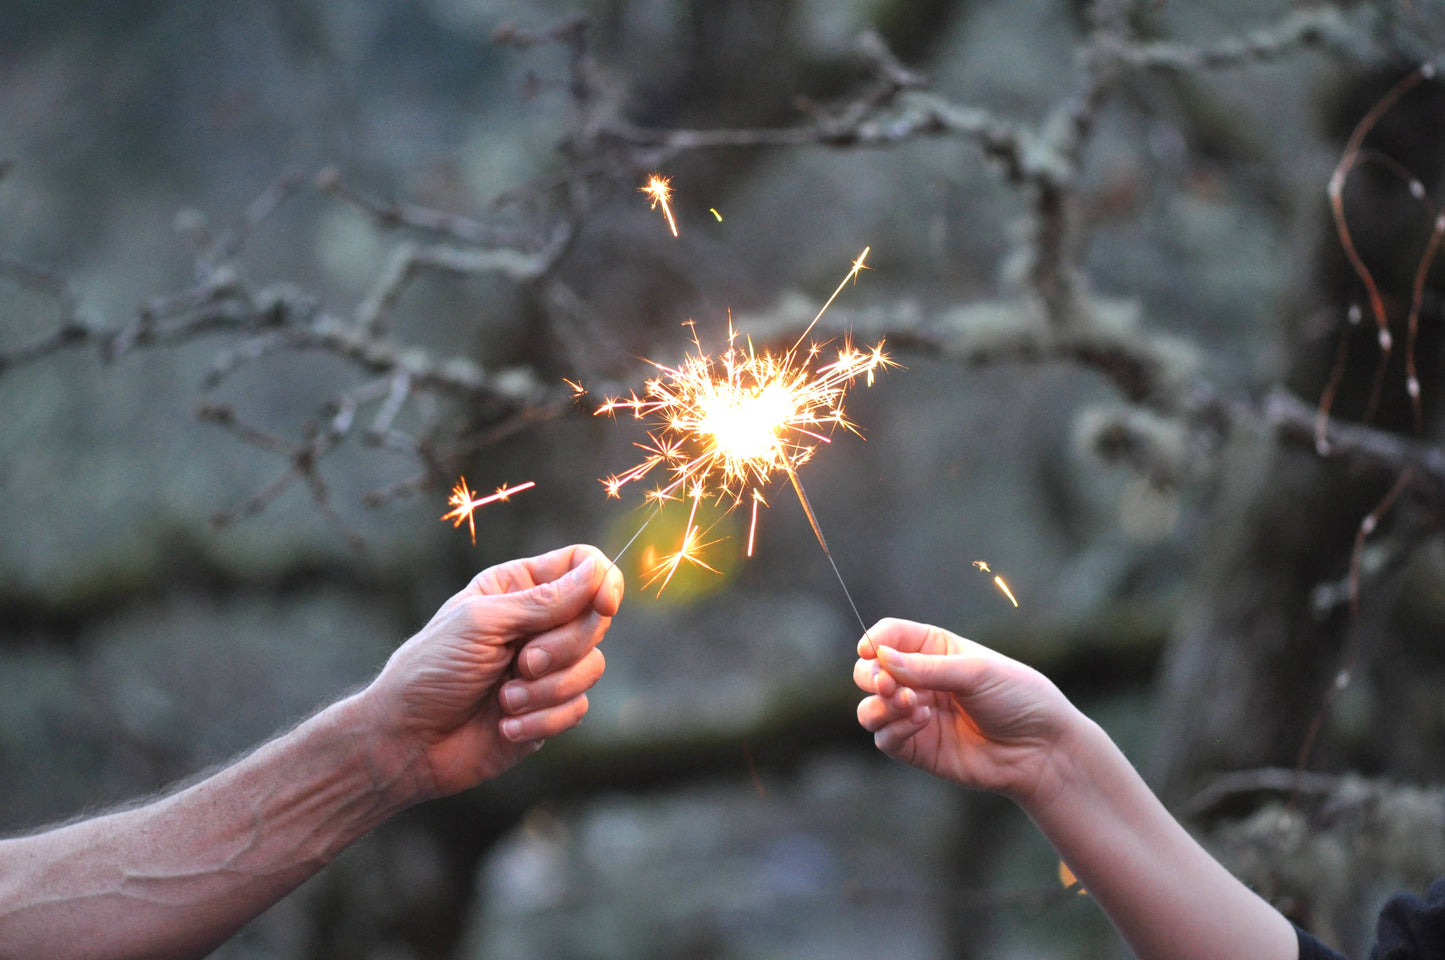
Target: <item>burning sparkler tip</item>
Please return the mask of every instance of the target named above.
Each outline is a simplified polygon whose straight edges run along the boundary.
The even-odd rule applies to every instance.
[[[695,351],[674,367],[651,361],[660,374],[646,381],[641,396],[608,399],[596,413],[612,412],[619,406],[630,407],[635,417],[652,420],[645,442],[636,444],[645,454],[637,466],[603,481],[609,496],[620,496],[620,487],[657,471],[668,473],[645,498],[653,503],[689,498],[695,512],[699,501],[708,498],[735,510],[750,496],[753,516],[748,530],[747,553],[752,555],[759,505],[768,506],[761,489],[780,473],[789,475],[826,554],[827,550],[795,473],[835,429],[859,432],[843,413],[845,391],[860,377],[871,383],[876,369],[892,365],[880,344],[862,351],[846,341],[834,360],[822,361],[820,345],[806,339],[813,326],[847,283],[846,276],[795,344],[781,354],[758,349],[729,322],[726,348],[718,355],[704,351],[694,321],[687,321]],[[664,588],[680,564],[687,562],[713,570],[697,556],[704,545],[690,519],[682,546],[653,567]],[[867,247],[853,263],[848,278],[864,268]]]
[[[651,198],[650,208],[655,209],[660,205],[673,237],[678,237],[678,229],[670,205],[672,190],[670,183],[670,179],[655,173],[649,176],[648,183],[638,190]]]
[[[474,514],[477,508],[490,503],[508,501],[513,494],[527,490],[537,486],[533,480],[511,487],[504,483],[491,495],[479,498],[468,486],[465,478],[461,477],[453,489],[448,503],[454,508],[440,518],[444,521],[451,520],[455,529],[465,521],[468,525],[472,545],[476,543],[475,519]]]
[[[865,265],[865,261],[871,249],[871,246],[866,246],[863,250],[853,262],[849,275],[849,279],[856,281],[858,275],[862,270],[871,269]]]

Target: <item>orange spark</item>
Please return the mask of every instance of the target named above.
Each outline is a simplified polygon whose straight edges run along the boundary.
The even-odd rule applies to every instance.
[[[534,487],[536,482],[530,481],[508,488],[505,483],[489,496],[478,498],[468,487],[463,476],[454,487],[448,502],[454,509],[441,517],[443,521],[452,519],[454,528],[460,526],[464,520],[468,523],[472,544],[476,543],[474,512],[477,508],[490,503],[508,500],[511,495]]]
[[[1005,581],[998,574],[992,578],[995,584],[1013,604],[1017,608],[1019,605],[1017,600]],[[972,564],[983,573],[993,573],[986,561],[976,560]]]
[[[651,198],[650,208],[655,209],[660,205],[673,236],[678,237],[678,231],[670,205],[672,190],[670,186],[670,179],[657,174],[653,174],[649,177],[648,184],[638,189]]]
[[[602,480],[609,496],[619,496],[622,487],[660,470],[666,475],[645,497],[657,503],[689,496],[695,503],[706,497],[732,510],[750,497],[754,514],[749,534],[749,556],[754,541],[757,505],[768,505],[762,490],[780,475],[786,475],[793,483],[820,543],[823,539],[797,480],[796,472],[837,429],[859,434],[857,426],[847,418],[843,404],[847,390],[859,376],[871,383],[875,371],[895,365],[879,344],[862,351],[845,339],[831,358],[824,356],[826,343],[806,342],[807,336],[844,285],[863,268],[867,248],[795,344],[782,354],[756,350],[750,339],[739,335],[729,320],[727,349],[717,356],[705,352],[693,327],[693,351],[674,367],[651,361],[658,374],[645,382],[642,393],[607,399],[595,413],[614,415],[621,409],[652,422],[646,441],[635,444],[645,454],[636,466]],[[683,560],[698,563],[699,535],[690,518],[682,547],[657,567],[669,577]]]

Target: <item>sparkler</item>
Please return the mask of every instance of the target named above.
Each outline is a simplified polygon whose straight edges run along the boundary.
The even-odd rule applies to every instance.
[[[700,558],[706,532],[695,523],[698,504],[707,498],[730,512],[748,501],[751,509],[747,553],[750,557],[755,543],[759,506],[768,506],[764,491],[781,473],[787,475],[819,543],[842,584],[842,580],[796,471],[839,429],[858,434],[858,428],[845,414],[843,402],[847,390],[860,376],[871,386],[876,371],[896,365],[884,352],[882,341],[865,351],[845,339],[831,358],[824,355],[827,344],[808,340],[809,334],[838,295],[865,268],[866,248],[794,344],[781,354],[756,350],[750,339],[739,335],[729,319],[727,349],[715,356],[705,352],[691,320],[693,351],[674,367],[651,361],[659,374],[646,382],[642,394],[608,398],[595,413],[615,415],[620,409],[652,422],[646,441],[635,444],[645,455],[636,466],[602,480],[609,496],[620,496],[621,487],[659,472],[665,476],[645,496],[659,511],[667,501],[689,499],[693,502],[681,545],[649,569],[648,585],[660,580],[659,594],[682,563],[713,569]]]
[[[993,580],[996,586],[1000,589],[1016,608],[1020,605],[1014,595],[1002,577],[998,575],[994,575]],[[973,565],[983,573],[993,573],[989,565],[986,561],[979,560],[973,561]]]
[[[490,503],[507,501],[511,495],[535,487],[535,481],[530,481],[508,488],[505,483],[493,493],[485,497],[477,498],[475,493],[469,489],[464,477],[459,479],[453,490],[448,502],[454,509],[441,517],[443,521],[452,519],[454,528],[459,527],[464,521],[468,523],[472,545],[476,543],[474,512],[478,508]]]
[[[678,230],[671,210],[670,203],[672,191],[670,184],[670,179],[657,174],[653,174],[649,177],[648,184],[638,189],[651,198],[650,208],[655,209],[660,205],[673,236],[678,237]]]

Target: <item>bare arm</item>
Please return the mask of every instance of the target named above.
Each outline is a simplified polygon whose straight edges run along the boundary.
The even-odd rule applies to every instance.
[[[621,577],[594,548],[575,547],[489,569],[446,603],[424,629],[398,650],[368,688],[331,706],[222,771],[194,786],[140,807],[0,843],[0,956],[23,958],[200,958],[335,857],[343,848],[392,815],[421,800],[459,791],[504,771],[541,744],[579,722],[587,708],[586,692],[603,673],[602,655],[596,648],[621,600]]]
[[[1141,959],[1247,957],[1259,960],[1297,960],[1298,942],[1293,926],[1276,910],[1221,866],[1167,811],[1104,731],[1077,712],[1066,741],[1050,768],[1051,790],[1037,793],[1022,805]]]
[[[19,957],[197,957],[205,954],[336,856],[348,844],[406,806],[412,798],[393,772],[376,768],[364,745],[372,732],[358,701],[336,704],[204,782],[143,807],[0,843],[0,955]]]
[[[1052,683],[1033,669],[937,627],[885,619],[860,646],[854,680],[870,695],[859,704],[859,719],[883,752],[949,780],[1010,796],[1027,812],[1142,960],[1214,960],[1221,957],[1247,957],[1256,960],[1297,960],[1298,942],[1291,923],[1216,862],[1165,809],[1106,733],[1071,705]]]

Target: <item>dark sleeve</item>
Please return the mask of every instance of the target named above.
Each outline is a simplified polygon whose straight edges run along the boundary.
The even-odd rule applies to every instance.
[[[1296,926],[1295,928],[1299,944],[1298,960],[1347,960],[1342,955],[1329,948],[1309,934]]]
[[[1382,909],[1377,922],[1376,944],[1371,954],[1372,960],[1431,960],[1435,958],[1445,958],[1445,876],[1433,882],[1423,899],[1409,894],[1398,894],[1390,898]]]

